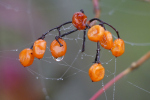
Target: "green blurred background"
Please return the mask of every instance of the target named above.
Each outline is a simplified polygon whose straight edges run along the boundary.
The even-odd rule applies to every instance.
[[[47,42],[47,49],[44,58],[40,60],[36,59],[32,65],[25,69],[20,63],[18,59],[18,56],[21,51],[22,50],[31,46],[35,40],[50,29],[55,27],[65,22],[72,20],[72,15],[81,9],[83,9],[89,20],[94,17],[92,1],[90,0],[12,0],[0,0],[0,65],[1,63],[0,72],[0,100],[87,100],[91,98],[100,88],[125,69],[134,61],[138,60],[139,58],[150,50],[150,3],[139,0],[100,0],[99,4],[101,9],[101,19],[106,22],[114,26],[119,32],[122,39],[126,41],[125,48],[125,52],[122,56],[117,58],[115,63],[115,59],[109,51],[102,49],[101,52],[101,61],[106,71],[105,77],[102,81],[98,82],[91,82],[88,74],[88,70],[92,64],[94,60],[95,55],[96,51],[96,44],[86,39],[86,44],[85,53],[82,53],[78,50],[81,50],[82,42],[83,31],[79,31],[64,38],[67,44],[67,52],[63,61],[61,62],[57,62],[52,59],[51,54],[48,49],[50,44],[55,38],[57,31],[52,31],[45,39]],[[98,98],[98,100],[150,100],[150,76],[149,70],[150,64],[150,60],[148,60],[139,68],[121,79],[117,82]],[[74,29],[74,27],[70,25],[64,26],[66,30],[62,29],[61,33]],[[107,26],[106,28],[115,36],[116,36],[115,32]],[[52,78],[58,79],[62,76],[63,80],[56,80]],[[66,29],[70,26],[71,26],[71,29]],[[116,63],[116,71],[115,69],[115,65]]]

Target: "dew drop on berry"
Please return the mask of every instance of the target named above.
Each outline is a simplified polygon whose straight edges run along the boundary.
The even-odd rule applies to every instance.
[[[65,56],[63,56],[56,58],[52,56],[55,61],[62,61],[64,57]]]

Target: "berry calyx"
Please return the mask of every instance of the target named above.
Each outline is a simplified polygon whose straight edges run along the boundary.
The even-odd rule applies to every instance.
[[[97,82],[103,79],[104,78],[105,70],[103,66],[99,63],[96,63],[92,65],[89,70],[89,75],[92,81],[93,82]]]
[[[87,33],[89,40],[90,40],[94,42],[97,42],[102,40],[104,33],[105,29],[101,26],[99,25],[96,25],[92,26],[88,31],[88,35]]]
[[[46,48],[46,41],[42,39],[38,39],[40,40],[36,40],[34,43],[33,48],[33,53],[34,57],[38,58],[39,59],[43,58]]]
[[[34,59],[33,50],[29,48],[25,48],[27,49],[22,50],[19,55],[19,60],[21,64],[25,67],[29,66],[33,63]]]
[[[109,50],[113,47],[113,39],[112,35],[109,31],[105,31],[102,39],[100,42],[101,46],[106,49],[110,49]]]
[[[124,52],[125,50],[125,45],[123,40],[119,38],[115,40],[113,44],[113,46],[111,50],[112,54],[117,57],[121,56]]]
[[[67,50],[67,46],[66,42],[62,39],[59,38],[58,41],[55,40],[51,43],[50,48],[52,56],[57,59],[58,58],[64,56]],[[59,46],[61,45],[57,42],[59,41],[63,46]]]
[[[79,30],[84,30],[86,27],[87,16],[83,13],[81,12],[78,12],[74,13],[74,14],[72,18],[72,23],[74,26],[75,27]]]

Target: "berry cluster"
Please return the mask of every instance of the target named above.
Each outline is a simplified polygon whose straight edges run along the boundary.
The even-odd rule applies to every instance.
[[[60,25],[60,26],[54,28],[45,33],[39,38],[38,38],[30,48],[27,48],[21,51],[19,55],[19,59],[21,63],[24,67],[30,66],[33,62],[35,57],[39,59],[42,59],[44,55],[46,48],[46,42],[44,39],[46,35],[50,32],[55,29],[58,30],[59,35],[55,37],[55,40],[51,43],[50,48],[51,53],[53,57],[56,61],[61,61],[64,57],[67,50],[67,45],[65,41],[61,38],[72,33],[78,30],[84,30],[83,42],[82,47],[82,52],[84,52],[85,46],[85,41],[86,29],[89,29],[87,35],[90,41],[97,42],[97,50],[95,59],[94,64],[90,67],[89,71],[89,75],[92,81],[95,82],[102,80],[104,78],[105,70],[103,66],[101,65],[100,60],[100,45],[104,48],[110,50],[111,50],[113,56],[117,57],[121,56],[124,52],[125,50],[125,46],[124,41],[120,38],[119,33],[114,27],[107,23],[97,18],[94,18],[88,21],[87,20],[87,16],[85,15],[83,10],[79,10],[81,11],[79,12],[74,13],[73,18],[72,16],[72,21],[70,21]],[[71,23],[77,28],[69,32],[62,34],[61,35],[60,28],[64,25],[68,24]],[[117,34],[118,38],[113,42],[113,38],[111,33],[107,30],[106,30],[104,25],[107,25],[114,29]],[[91,22],[95,21],[95,20],[101,23],[100,24],[92,26],[91,28],[90,24]]]

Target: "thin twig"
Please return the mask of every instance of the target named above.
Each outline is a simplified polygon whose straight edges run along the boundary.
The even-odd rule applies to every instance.
[[[93,18],[99,18],[100,16],[100,11],[99,4],[98,0],[92,0],[94,9],[95,17]],[[94,21],[91,23],[90,24],[89,26],[92,26],[98,21]]]
[[[150,58],[150,51],[143,56],[137,61],[132,63],[130,66],[131,67],[129,67],[122,72],[114,78],[111,80],[103,87],[96,93],[92,96],[90,100],[96,100],[104,91],[105,88],[105,91],[112,85],[120,79],[131,72],[135,69],[139,67],[140,67],[140,65],[144,63],[146,60]]]

